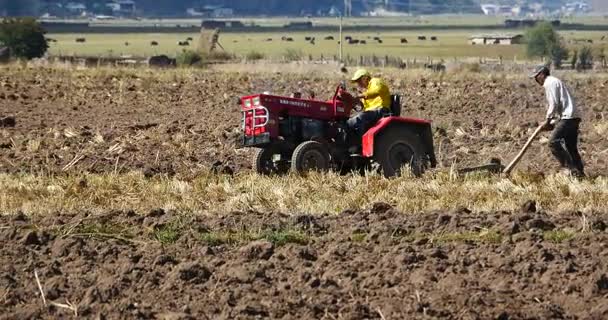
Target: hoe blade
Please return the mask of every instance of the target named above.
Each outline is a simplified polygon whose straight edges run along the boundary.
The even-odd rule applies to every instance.
[[[499,159],[495,158],[491,160],[489,164],[466,168],[460,169],[457,171],[461,174],[469,173],[474,172],[478,172],[485,171],[496,174],[500,173],[503,171],[505,167],[504,167]]]

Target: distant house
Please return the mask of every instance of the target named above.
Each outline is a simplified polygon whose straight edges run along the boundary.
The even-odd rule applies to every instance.
[[[487,15],[491,16],[500,15],[506,16],[514,14],[514,8],[510,6],[504,6],[492,4],[481,4],[481,9],[484,14]]]
[[[221,6],[204,6],[199,9],[195,8],[191,8],[187,10],[187,14],[191,16],[210,18],[228,18],[234,16],[234,9]]]
[[[523,44],[523,35],[518,34],[516,35],[475,35],[469,38],[470,43],[473,45],[506,45]]]
[[[207,29],[213,29],[234,28],[243,28],[246,26],[240,21],[232,21],[226,20],[222,21],[218,20],[203,20],[201,23],[201,27]]]
[[[130,0],[115,0],[106,4],[106,6],[110,8],[112,11],[114,15],[123,15],[130,16],[135,14],[136,10],[136,5],[134,1]]]
[[[79,15],[86,11],[87,9],[86,5],[82,4],[84,3],[69,2],[65,7],[65,8],[69,13],[73,14],[77,14]]]

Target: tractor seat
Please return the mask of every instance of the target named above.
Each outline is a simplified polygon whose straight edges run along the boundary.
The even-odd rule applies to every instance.
[[[385,115],[385,117],[396,116],[398,116],[397,117],[401,115],[401,96],[397,94],[393,95],[391,95],[391,99],[390,112]]]

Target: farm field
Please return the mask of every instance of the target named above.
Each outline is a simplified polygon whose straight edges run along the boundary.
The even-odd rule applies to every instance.
[[[447,60],[480,57],[495,59],[502,57],[510,61],[526,59],[524,45],[500,46],[490,45],[484,46],[478,45],[474,46],[469,44],[469,37],[478,34],[509,33],[511,34],[524,31],[444,30],[418,30],[401,32],[391,31],[374,33],[366,32],[347,32],[343,36],[351,36],[355,39],[365,40],[367,44],[344,45],[344,54],[354,57],[374,55],[424,59],[428,57]],[[199,34],[125,34],[48,34],[59,42],[51,43],[50,55],[109,56],[119,56],[128,55],[140,57],[162,54],[175,56],[185,49],[196,49]],[[288,55],[288,50],[294,51],[304,58],[311,56],[315,59],[324,58],[331,59],[339,54],[339,32],[297,32],[287,31],[283,33],[222,33],[219,41],[227,51],[241,58],[253,52],[260,53],[267,58],[278,59]],[[565,31],[561,33],[566,40],[579,39],[591,39],[594,43],[590,45],[597,50],[608,48],[608,32],[594,31]],[[189,38],[194,39],[189,47],[178,46],[178,42],[185,41]],[[316,39],[314,45],[304,39],[311,36]],[[294,42],[281,41],[281,37],[292,37]],[[86,43],[77,43],[76,38],[86,38]],[[407,38],[408,44],[401,44],[401,38]],[[417,40],[419,35],[426,36],[427,40]],[[383,43],[375,42],[374,37],[379,37]],[[152,41],[158,42],[158,46],[151,46]],[[437,37],[438,41],[430,41],[433,36]],[[335,40],[324,40],[331,36]]]
[[[383,26],[427,26],[431,27],[452,26],[503,26],[505,18],[481,15],[467,14],[461,14],[453,15],[447,14],[445,15],[415,16],[385,17],[352,17],[344,18],[343,23],[344,26],[368,26],[372,25]],[[270,17],[266,18],[252,17],[236,17],[228,19],[217,19],[220,20],[237,20],[246,25],[253,25],[265,27],[272,26],[283,26],[291,22],[311,22],[316,26],[339,26],[339,18],[335,17]],[[130,19],[102,20],[54,20],[52,21],[71,22],[90,22],[95,25],[112,26],[200,26],[201,19],[193,18],[188,19],[142,19],[138,20]],[[584,16],[562,17],[560,20],[564,23],[572,24],[595,25],[601,26],[608,25],[608,16],[595,15],[597,16]]]
[[[0,259],[0,318],[63,318],[67,317],[196,319],[205,318],[279,318],[374,319],[482,318],[516,319],[579,318],[608,318],[608,259],[606,155],[608,151],[605,94],[608,78],[604,74],[562,73],[584,111],[581,150],[590,177],[577,182],[559,174],[546,146],[547,133],[536,142],[512,178],[479,174],[458,177],[452,169],[487,163],[493,157],[509,163],[544,116],[544,93],[525,74],[449,72],[445,74],[385,69],[373,70],[404,96],[403,115],[433,120],[434,140],[440,168],[418,179],[407,177],[389,180],[376,176],[312,174],[306,176],[262,177],[251,173],[252,150],[238,148],[240,113],[235,97],[265,91],[286,96],[299,89],[312,89],[320,99],[328,98],[344,75],[328,68],[309,67],[310,72],[292,72],[288,63],[278,72],[235,72],[196,69],[78,68],[66,66],[39,67],[14,64],[0,67],[0,118],[14,115],[17,125],[0,128],[0,240],[4,245]]]

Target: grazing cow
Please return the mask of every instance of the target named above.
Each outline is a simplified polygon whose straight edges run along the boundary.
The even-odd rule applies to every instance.
[[[345,36],[345,38],[344,39],[348,41],[349,41],[353,40],[352,36]]]
[[[123,43],[126,45],[124,46],[128,46],[131,44],[128,42]]]
[[[429,64],[427,63],[423,66],[426,68],[436,72],[442,72],[446,71],[446,66],[440,63],[434,64]]]
[[[327,36],[323,39],[326,40],[334,40],[336,39],[332,36]]]
[[[360,40],[356,39],[352,39],[352,37],[349,41],[348,39],[348,44],[359,44],[360,42]]]
[[[366,40],[362,40],[361,39],[360,44],[366,44],[367,43]]]
[[[308,36],[306,36],[305,39],[307,41],[311,41],[312,39],[312,37]]]
[[[273,41],[273,39],[272,38],[268,38],[264,41],[269,42]]]
[[[176,66],[176,59],[172,59],[165,55],[160,55],[158,56],[153,56],[148,59],[148,65],[154,67],[160,67],[162,68],[167,67],[171,67]]]
[[[376,41],[379,43],[380,44],[384,43],[383,42],[383,40],[380,39]]]
[[[424,41],[427,40],[426,36],[418,36],[418,40]]]
[[[160,44],[156,41],[151,41],[150,45],[153,46],[157,46]]]
[[[405,38],[401,38],[400,40],[402,44],[407,43],[408,43],[408,40]]]
[[[435,36],[432,36],[431,39],[431,41],[436,41],[439,39]]]
[[[189,37],[185,40],[189,41],[193,41],[193,38],[191,37]]]
[[[76,38],[76,42],[79,43],[84,43],[86,42],[86,38]]]
[[[191,44],[187,41],[179,41],[178,44],[180,46],[188,46]]]
[[[287,37],[285,41],[289,42],[293,42],[295,40],[293,38],[289,37]]]
[[[374,37],[373,40],[378,41],[382,40],[379,38],[381,37]]]

